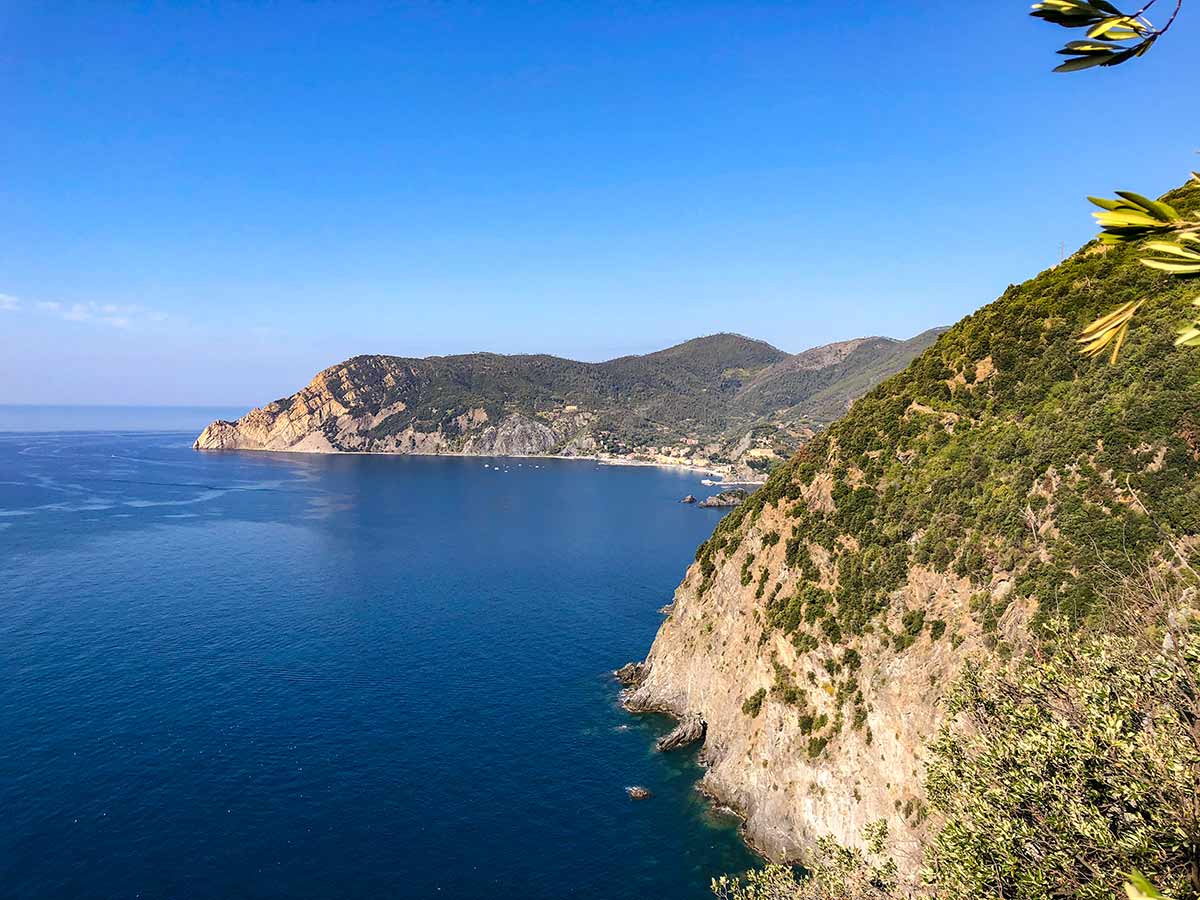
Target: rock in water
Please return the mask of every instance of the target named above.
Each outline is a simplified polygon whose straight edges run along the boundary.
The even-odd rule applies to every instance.
[[[738,506],[745,501],[748,495],[747,491],[740,489],[725,491],[713,496],[707,498],[698,505],[703,508],[730,508]]]
[[[659,752],[667,752],[687,746],[702,740],[706,732],[706,723],[701,716],[694,714],[683,718],[674,730],[657,741],[656,748]]]
[[[626,788],[626,791],[629,797],[634,800],[642,800],[647,799],[652,796],[651,792],[647,789],[641,786],[631,786]]]
[[[616,670],[613,674],[617,681],[624,686],[633,688],[638,686],[645,680],[646,674],[646,667],[644,663],[634,662],[630,662]]]
[[[680,503],[687,504],[694,504],[697,502],[697,498],[693,495],[689,494],[682,499]]]

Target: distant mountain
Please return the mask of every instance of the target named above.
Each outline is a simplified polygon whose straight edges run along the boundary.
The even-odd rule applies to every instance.
[[[819,421],[832,421],[846,412],[853,401],[890,376],[904,369],[910,361],[930,346],[946,328],[930,329],[906,341],[883,337],[867,337],[818,347],[780,361],[762,371],[742,392],[742,400],[760,415],[771,415],[783,410]]]
[[[936,328],[905,342],[879,337],[856,339],[790,355],[766,343],[730,333],[701,337],[658,352],[592,364],[543,355],[501,355],[485,353],[415,359],[379,355],[359,356],[323,370],[301,391],[250,412],[235,422],[217,421],[208,426],[195,443],[196,449],[322,452],[355,451],[420,454],[605,456],[723,468],[745,474],[768,469],[773,462],[789,455],[847,408],[852,400],[906,365],[941,333]]]

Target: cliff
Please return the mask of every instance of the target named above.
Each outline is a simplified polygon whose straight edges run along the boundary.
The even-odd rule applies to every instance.
[[[1196,288],[1138,265],[1135,250],[1091,245],[954,326],[900,374],[880,384],[774,474],[765,486],[722,521],[685,576],[628,699],[629,706],[704,720],[705,790],[745,813],[748,839],[775,858],[800,859],[821,835],[859,846],[864,825],[884,818],[908,875],[917,870],[929,820],[920,784],[926,746],[944,720],[941,694],[969,657],[997,667],[1037,646],[1041,623],[1057,614],[1086,629],[1111,579],[1141,566],[1173,566],[1200,546],[1200,365],[1197,353],[1171,347]],[[1120,361],[1111,366],[1079,356],[1075,337],[1084,324],[1128,299],[1147,297]],[[1200,207],[1200,188],[1170,195],[1184,210]]]
[[[840,412],[851,397],[902,366],[937,336],[933,330],[906,342],[873,337],[835,344],[793,356],[759,341],[728,334],[700,338],[657,353],[589,364],[547,356],[505,356],[485,354],[417,359],[383,356],[359,356],[320,372],[301,392],[251,411],[235,422],[219,421],[210,424],[195,442],[196,449],[494,455],[601,455],[725,468],[746,476],[765,470],[798,448],[830,420],[829,402]]]

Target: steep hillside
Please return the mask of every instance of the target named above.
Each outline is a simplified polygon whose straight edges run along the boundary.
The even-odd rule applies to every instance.
[[[930,346],[946,329],[936,327],[904,342],[882,337],[862,338],[812,349],[783,360],[762,371],[741,392],[742,401],[760,416],[769,417],[783,410],[794,416],[805,416],[816,421],[831,421],[845,413],[852,402],[889,376],[901,370],[914,358]]]
[[[927,742],[944,718],[939,696],[969,655],[995,665],[1037,644],[1040,625],[1054,613],[1086,626],[1110,577],[1144,564],[1171,566],[1200,547],[1200,352],[1173,349],[1172,336],[1197,288],[1138,265],[1134,250],[1092,244],[954,326],[902,373],[878,386],[785,465],[742,507],[725,518],[690,567],[645,664],[630,706],[704,717],[708,791],[745,812],[749,839],[777,857],[799,857],[823,834],[857,845],[868,822],[886,818],[908,871],[916,871],[928,818],[919,780]],[[1074,337],[1085,324],[1124,300],[1148,297],[1122,356],[1114,367],[1080,357]],[[1200,189],[1187,188],[1171,196],[1182,209],[1200,206]]]
[[[745,475],[763,471],[798,448],[833,416],[822,413],[825,401],[807,402],[832,390],[844,402],[913,358],[925,336],[906,342],[875,338],[832,345],[794,357],[764,343],[728,333],[696,339],[656,353],[590,364],[546,356],[506,356],[487,354],[414,359],[386,356],[359,356],[323,371],[299,393],[252,411],[236,422],[214,422],[195,443],[198,449],[227,449],[417,453],[606,455],[719,467]]]

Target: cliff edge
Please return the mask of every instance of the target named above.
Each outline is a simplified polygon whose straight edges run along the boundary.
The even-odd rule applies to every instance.
[[[630,708],[701,717],[706,723],[704,789],[744,813],[748,839],[776,859],[800,860],[825,834],[859,847],[866,824],[885,819],[907,874],[916,873],[929,820],[921,783],[926,748],[946,719],[940,697],[968,658],[999,667],[1037,646],[1040,624],[1057,615],[1086,628],[1112,578],[1142,567],[1177,566],[1177,549],[1195,559],[1200,542],[1200,365],[1197,352],[1172,348],[1172,337],[1196,289],[1139,265],[1136,250],[1092,244],[954,326],[902,373],[882,383],[772,475],[768,483],[722,521],[689,568],[626,702]],[[1083,325],[1125,300],[1145,297],[1136,327],[1115,366],[1081,357],[1075,339]],[[1168,196],[1184,210],[1200,207],[1200,189],[1192,187]]]

